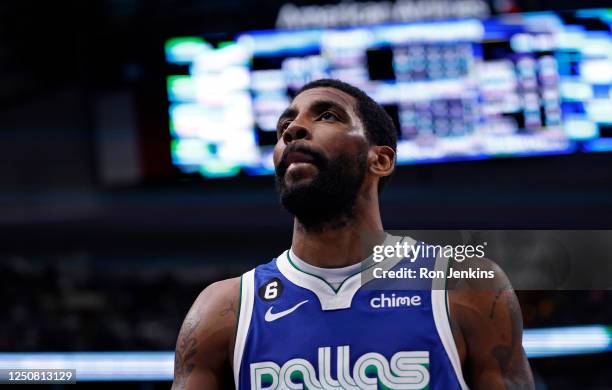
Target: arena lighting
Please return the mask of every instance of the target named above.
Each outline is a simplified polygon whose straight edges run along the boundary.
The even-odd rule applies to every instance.
[[[525,330],[523,337],[523,346],[529,358],[534,358],[594,353],[612,351],[612,326],[591,325],[589,326],[577,326],[553,328],[529,329]]]
[[[167,352],[80,352],[58,353],[0,353],[0,369],[31,369],[64,368],[75,369],[77,381],[165,381],[173,379],[174,351]]]
[[[612,36],[607,28],[612,20],[612,12],[608,9],[555,12],[551,11],[494,16],[485,20],[453,18],[455,2],[445,0],[391,0],[380,2],[341,2],[336,6],[284,6],[279,15],[278,29],[171,38],[165,42],[165,72],[172,164],[184,173],[208,178],[269,175],[274,173],[272,154],[276,141],[276,121],[297,91],[308,81],[325,77],[337,78],[359,87],[385,108],[398,128],[396,161],[398,166],[496,158],[521,157],[612,151],[612,53]],[[449,12],[449,20],[415,21],[413,12],[432,10]],[[355,19],[362,11],[376,18]],[[370,3],[379,4],[381,12],[373,12]],[[400,23],[402,16],[410,15],[410,23]],[[488,3],[481,0],[472,0],[473,5]],[[409,6],[416,1],[425,8]]]
[[[35,369],[54,368],[77,369],[77,381],[170,381],[173,377],[173,371],[174,351],[166,352],[83,352],[61,353],[0,353],[0,369]],[[565,327],[530,329],[525,330],[523,338],[523,345],[529,358],[553,357],[608,352],[612,351],[612,326],[590,325]]]

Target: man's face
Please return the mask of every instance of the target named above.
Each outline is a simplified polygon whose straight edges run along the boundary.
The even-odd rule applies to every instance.
[[[368,142],[365,131],[356,111],[357,99],[337,89],[326,87],[309,89],[296,96],[291,105],[279,118],[277,129],[278,139],[273,156],[276,172],[276,181],[282,204],[307,228],[320,228],[326,224],[345,221],[351,217],[357,195],[364,179],[367,162]]]

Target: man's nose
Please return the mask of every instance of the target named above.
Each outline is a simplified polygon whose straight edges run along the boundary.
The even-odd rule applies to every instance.
[[[298,118],[292,121],[288,128],[284,132],[282,137],[285,144],[289,144],[291,142],[302,139],[311,139],[311,132],[308,125],[302,120]]]

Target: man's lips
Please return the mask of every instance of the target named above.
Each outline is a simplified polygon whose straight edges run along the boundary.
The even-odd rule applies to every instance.
[[[278,177],[284,177],[286,173],[289,169],[293,170],[299,167],[299,171],[303,173],[302,169],[309,167],[308,172],[314,167],[318,169],[323,169],[326,165],[326,160],[322,154],[316,150],[300,145],[291,145],[286,149],[284,150],[280,160],[276,169],[276,173]]]
[[[294,152],[289,152],[286,157],[286,162],[287,166],[291,165],[293,163],[314,163],[315,159],[314,157],[306,153],[301,152],[297,151],[292,151]]]

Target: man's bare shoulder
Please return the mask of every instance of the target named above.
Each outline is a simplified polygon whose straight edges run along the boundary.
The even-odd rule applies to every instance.
[[[473,267],[492,272],[493,277],[463,280],[457,283],[449,293],[449,300],[451,315],[451,323],[456,343],[460,352],[462,362],[466,363],[467,375],[470,379],[470,387],[495,389],[499,388],[514,389],[533,388],[533,378],[522,345],[523,324],[520,306],[511,284],[505,272],[493,261],[486,259],[479,259],[477,264],[461,264],[456,267],[463,270]]]
[[[188,326],[188,330],[193,329],[193,333],[201,338],[205,338],[208,334],[225,335],[227,334],[232,335],[234,332],[239,309],[239,303],[240,277],[236,277],[215,282],[206,287],[199,295],[194,302],[185,319],[183,327]],[[223,337],[220,340],[228,341],[232,341]]]
[[[465,335],[467,329],[471,329],[475,335],[479,337],[483,336],[482,329],[495,332],[512,322],[516,323],[517,327],[522,331],[522,324],[520,308],[511,284],[503,270],[497,264],[491,260],[484,258],[478,260],[477,267],[483,271],[491,272],[492,278],[485,277],[470,279],[457,279],[449,284],[449,301],[455,322],[463,329]],[[477,266],[465,262],[452,266],[458,270],[463,271]]]
[[[452,260],[450,265],[453,270],[460,271],[466,271],[475,270],[479,271],[478,277],[466,278],[455,278],[449,280],[449,289],[452,290],[465,292],[484,291],[496,291],[501,288],[511,289],[511,284],[505,272],[497,263],[490,259],[486,258],[477,258],[479,259],[467,260],[460,262]]]
[[[177,340],[175,356],[175,371],[173,389],[189,388],[193,385],[205,385],[209,388],[223,388],[223,384],[228,380],[228,370],[231,374],[231,364],[236,323],[239,307],[239,300],[240,278],[236,277],[213,283],[204,289],[195,300],[184,321]]]
[[[232,311],[235,315],[238,308],[240,283],[240,277],[236,277],[215,282],[206,287],[199,295],[192,306],[192,310],[196,309],[201,315],[215,317],[227,317]],[[224,311],[226,308],[229,312]]]

